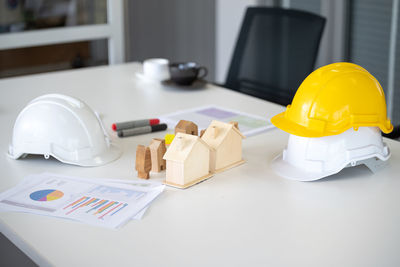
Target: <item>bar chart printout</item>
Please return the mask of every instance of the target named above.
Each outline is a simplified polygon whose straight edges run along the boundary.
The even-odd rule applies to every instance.
[[[104,217],[108,216],[110,217],[127,207],[128,203],[110,200],[84,196],[84,197],[80,198],[74,202],[70,203],[63,208],[65,211],[65,216],[74,213],[85,213],[96,217],[99,219],[104,219]]]
[[[26,177],[23,181],[13,188],[0,194],[0,211],[10,211],[23,212],[71,219],[94,225],[111,228],[117,228],[124,224],[136,216],[139,219],[149,205],[163,190],[165,186],[161,184],[154,184],[147,186],[137,182],[130,184],[127,182],[116,182],[111,179],[108,181],[104,179],[99,180],[71,177],[45,173],[46,174],[32,175]]]
[[[92,222],[94,224],[103,224],[101,223],[113,224],[123,218],[131,216],[140,211],[140,207],[144,208],[141,203],[142,199],[146,197],[146,192],[142,192],[120,187],[107,185],[98,185],[93,187],[82,195],[76,197],[67,202],[62,209],[63,216],[74,219],[88,221]]]

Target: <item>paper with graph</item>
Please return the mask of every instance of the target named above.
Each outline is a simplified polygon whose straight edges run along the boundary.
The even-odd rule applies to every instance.
[[[160,120],[168,124],[168,127],[173,129],[180,120],[188,120],[197,124],[199,129],[205,129],[208,127],[212,120],[216,120],[224,122],[236,121],[239,125],[239,128],[243,135],[247,136],[252,136],[268,130],[274,128],[269,119],[269,118],[246,113],[237,110],[233,110],[223,107],[210,105],[210,106],[197,107],[192,109],[182,110],[169,114],[160,116]]]
[[[0,211],[10,211],[25,212],[43,215],[65,218],[100,226],[111,228],[117,228],[124,224],[132,218],[140,219],[147,206],[163,191],[164,187],[161,183],[136,181],[131,182],[127,181],[123,182],[119,182],[111,179],[92,179],[78,178],[46,173],[38,175],[31,175],[27,177],[15,187],[7,191],[0,194]]]

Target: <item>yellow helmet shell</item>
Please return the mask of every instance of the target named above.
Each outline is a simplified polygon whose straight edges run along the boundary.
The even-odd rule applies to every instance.
[[[367,126],[378,126],[384,133],[388,133],[393,130],[393,126],[387,117],[385,97],[382,88],[379,83],[367,70],[353,63],[334,63],[322,67],[311,73],[302,83],[298,89],[294,97],[291,105],[288,105],[286,111],[275,116],[270,120],[275,126],[291,134],[304,137],[320,137],[340,134],[349,129]]]

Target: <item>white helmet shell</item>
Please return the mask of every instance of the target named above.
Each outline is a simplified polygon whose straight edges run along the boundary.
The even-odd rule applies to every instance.
[[[382,161],[388,160],[390,156],[390,151],[387,145],[383,142],[380,130],[376,127],[360,127],[357,131],[352,128],[340,134],[331,136],[311,138],[290,135],[286,149],[272,161],[271,166],[274,171],[279,175],[285,178],[301,181],[313,181],[339,172],[344,168],[364,164],[368,166],[368,159],[376,158]]]
[[[62,162],[72,164],[83,166],[97,166],[105,164],[117,159],[121,154],[120,149],[111,142],[99,117],[87,104],[80,100],[69,96],[58,94],[47,94],[39,97],[31,101],[19,114],[14,125],[12,140],[8,153],[11,158],[17,159],[28,154],[42,154],[46,159],[52,156]]]

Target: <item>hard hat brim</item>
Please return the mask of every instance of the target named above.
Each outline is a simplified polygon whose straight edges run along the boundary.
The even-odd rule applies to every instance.
[[[271,161],[270,165],[273,171],[282,177],[292,180],[299,181],[313,181],[318,180],[337,173],[341,171],[345,166],[341,167],[334,171],[326,172],[310,172],[297,168],[294,166],[283,160],[283,156],[282,152]]]
[[[116,160],[122,155],[122,151],[118,146],[113,143],[111,143],[109,148],[102,153],[91,158],[82,160],[83,159],[77,160],[72,160],[66,159],[60,156],[53,153],[49,153],[48,155],[53,157],[61,162],[85,167],[94,167],[104,165],[111,162]],[[8,153],[7,153],[10,158],[15,159],[21,158],[25,155],[29,154],[33,154],[44,155],[40,152],[28,151],[23,151],[25,152],[18,151],[16,154],[11,144]]]
[[[319,137],[330,136],[340,134],[353,127],[352,126],[345,128],[341,128],[340,131],[315,131],[311,130],[306,127],[287,119],[285,116],[285,111],[278,114],[271,118],[271,123],[280,129],[286,132],[297,136],[306,137]],[[356,126],[359,127],[376,126],[380,128],[381,131],[385,133],[389,133],[393,130],[393,126],[388,119],[386,125],[379,124],[379,125],[372,124],[358,125]]]
[[[120,157],[122,153],[121,149],[117,146],[115,144],[111,143],[109,148],[105,151],[104,152],[89,159],[75,161],[67,160],[61,158],[56,156],[57,155],[51,155],[53,156],[61,162],[76,165],[86,167],[94,167],[104,165],[111,162],[116,160]]]
[[[271,118],[271,123],[277,127],[278,128],[286,132],[297,136],[306,137],[321,137],[331,135],[339,134],[340,132],[336,133],[328,134],[325,132],[313,131],[304,126],[302,126],[289,120],[284,116],[286,111],[279,114],[278,114]]]

